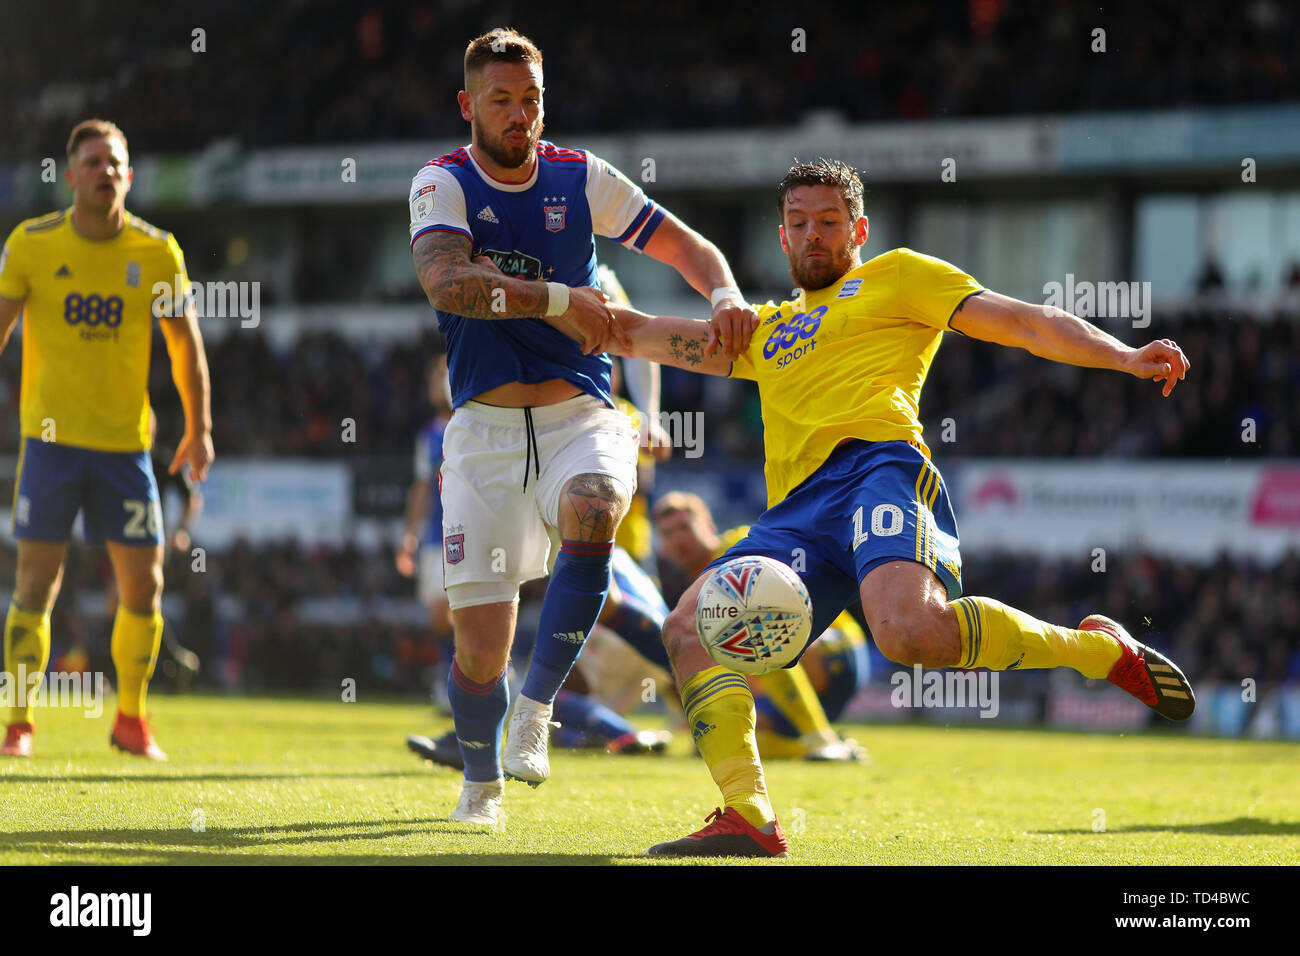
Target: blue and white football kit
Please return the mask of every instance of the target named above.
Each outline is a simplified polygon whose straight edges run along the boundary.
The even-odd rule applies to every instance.
[[[630,496],[636,485],[637,436],[625,417],[611,407],[609,355],[584,355],[578,343],[540,318],[480,319],[438,311],[438,325],[447,342],[449,376],[455,412],[445,433],[442,481],[445,580],[452,609],[515,599],[519,583],[545,575],[550,542],[543,523],[557,526],[559,497],[570,478],[589,472],[619,479]],[[666,213],[618,171],[586,151],[563,149],[542,141],[532,178],[518,185],[495,180],[477,165],[465,147],[428,163],[414,179],[410,196],[412,241],[433,230],[456,232],[472,240],[472,256],[486,255],[508,276],[598,288],[594,233],[640,251]],[[539,383],[554,379],[569,381],[585,395],[528,411],[474,403],[473,397],[508,382]]]
[[[578,343],[540,318],[478,319],[437,310],[438,324],[448,346],[448,367],[454,412],[444,436],[441,482],[445,584],[451,609],[517,601],[520,583],[546,574],[550,544],[547,526],[558,528],[560,496],[571,479],[582,474],[606,475],[621,483],[629,500],[635,491],[638,436],[629,419],[614,408],[610,393],[610,357],[584,354]],[[624,176],[591,154],[540,142],[530,178],[521,184],[496,181],[476,163],[468,146],[431,161],[414,178],[410,194],[411,242],[434,230],[467,237],[472,258],[486,255],[506,276],[598,288],[595,233],[641,251],[666,214]],[[536,785],[550,770],[522,751],[519,739],[546,734],[553,702],[596,621],[609,588],[612,542],[562,540],[543,604],[533,654],[511,725],[505,771]],[[488,783],[502,777],[501,738],[509,697],[504,674],[482,683],[468,677],[453,660],[448,689],[468,783]],[[562,402],[530,408],[499,407],[475,401],[475,397],[506,383],[536,384],[557,379],[572,383],[582,394]]]

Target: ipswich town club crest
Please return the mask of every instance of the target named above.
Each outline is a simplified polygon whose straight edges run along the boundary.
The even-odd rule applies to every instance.
[[[554,232],[559,232],[565,228],[566,205],[548,205],[544,207],[545,219],[545,227],[547,231]]]
[[[464,557],[464,534],[457,534],[448,536],[444,540],[446,561],[450,564],[456,564],[462,561]]]

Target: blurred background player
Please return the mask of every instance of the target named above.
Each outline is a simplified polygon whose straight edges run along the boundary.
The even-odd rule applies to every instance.
[[[413,179],[409,196],[411,246],[417,274],[446,339],[455,413],[445,435],[442,481],[446,583],[456,642],[448,692],[465,763],[463,790],[453,820],[491,824],[500,820],[503,773],[537,786],[550,775],[547,747],[554,699],[587,639],[608,591],[613,540],[635,485],[637,434],[612,406],[606,345],[622,334],[596,288],[595,233],[672,265],[695,290],[711,298],[717,323],[729,330],[751,315],[719,250],[647,198],[641,189],[596,156],[543,142],[542,55],[532,42],[514,31],[496,30],[470,41],[464,59],[465,88],[457,95],[462,117],[471,124],[471,143],[429,162]],[[502,746],[501,733],[510,697],[504,678],[517,615],[519,583],[544,575],[550,548],[547,526],[558,530],[562,542],[543,605],[534,652]]]
[[[163,624],[161,614],[163,535],[159,494],[149,460],[150,434],[147,383],[153,319],[160,320],[187,426],[168,471],[187,466],[202,481],[213,458],[207,365],[181,251],[173,237],[126,212],[125,200],[132,178],[125,135],[112,123],[91,119],[75,126],[68,141],[66,179],[73,192],[72,208],[21,223],[10,235],[0,258],[0,349],[23,313],[22,438],[12,530],[19,543],[16,583],[5,626],[5,668],[9,673],[43,674],[50,654],[50,610],[58,594],[71,526],[82,510],[86,542],[106,544],[120,596],[110,640],[118,687],[118,714],[109,740],[117,748],[156,760],[167,759],[152,737],[146,715],[146,691],[156,661]],[[32,753],[33,718],[30,704],[12,709],[2,752],[26,757]],[[155,284],[177,292],[154,293]]]
[[[419,601],[426,606],[434,636],[440,640],[450,639],[452,623],[443,579],[442,546],[443,526],[439,474],[443,453],[443,437],[451,415],[451,397],[445,354],[429,360],[426,370],[426,396],[434,411],[433,417],[422,427],[417,437],[414,461],[414,481],[408,495],[403,538],[395,557],[396,567],[404,577],[416,577]]]
[[[671,440],[660,425],[660,369],[659,364],[638,358],[624,358],[614,362],[611,369],[611,391],[616,407],[631,419],[638,433],[637,485],[614,542],[643,567],[650,567],[653,551],[649,504],[654,485],[656,462],[669,460],[672,453]],[[630,306],[630,300],[613,269],[602,263],[598,268],[598,283],[610,306]]]
[[[760,309],[770,328],[754,334],[736,361],[695,353],[685,362],[674,354],[683,338],[703,345],[712,335],[706,322],[620,312],[640,356],[664,362],[679,362],[701,372],[750,378],[758,382],[763,414],[768,507],[745,536],[709,567],[752,553],[788,563],[797,549],[807,560],[795,569],[812,595],[814,636],[859,596],[875,642],[885,657],[908,666],[1011,669],[1069,667],[1090,678],[1105,678],[1167,719],[1186,720],[1196,706],[1191,686],[1173,662],[1102,615],[1087,615],[1075,629],[1053,625],[988,597],[963,597],[957,526],[941,475],[931,462],[917,415],[922,385],[946,329],[1071,365],[1110,369],[1161,382],[1166,398],[1190,366],[1173,340],[1156,340],[1136,350],[1060,308],[1026,303],[985,289],[953,264],[900,247],[862,263],[868,233],[861,180],[851,166],[825,159],[793,166],[778,186],[779,235],[798,293],[795,299]],[[695,834],[651,847],[651,854],[781,856],[789,850],[773,811],[752,732],[755,718],[752,693],[738,674],[716,665],[697,639],[695,605],[704,576],[684,593],[665,625],[665,637],[691,725],[705,728],[696,741],[726,801]]]
[[[866,751],[852,739],[841,739],[829,723],[842,714],[849,700],[870,676],[864,634],[847,609],[811,645],[797,666],[748,678],[757,708],[756,732],[759,750],[765,757],[833,761],[861,761],[867,758]],[[707,504],[697,495],[672,491],[656,501],[653,514],[661,555],[694,582],[707,566],[748,533],[748,526],[739,526],[719,535]],[[681,595],[669,595],[674,602]]]

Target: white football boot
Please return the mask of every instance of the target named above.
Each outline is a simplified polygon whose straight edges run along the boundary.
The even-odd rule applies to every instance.
[[[502,766],[506,777],[522,781],[536,788],[550,776],[548,751],[550,728],[559,725],[551,721],[553,705],[544,705],[520,694],[510,717],[505,744],[502,755]]]
[[[450,817],[450,821],[497,826],[503,821],[502,804],[505,782],[499,778],[493,781],[485,782],[464,781],[458,804]]]

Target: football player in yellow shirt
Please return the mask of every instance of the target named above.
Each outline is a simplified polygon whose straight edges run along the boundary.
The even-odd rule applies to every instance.
[[[847,610],[840,615],[802,657],[799,665],[748,678],[757,706],[756,735],[760,753],[769,758],[797,758],[815,761],[865,761],[867,754],[854,740],[842,740],[831,726],[827,704],[835,706],[837,717],[858,687],[858,675],[865,675],[865,638]],[[697,495],[675,491],[664,495],[654,504],[653,515],[663,557],[693,578],[747,535],[749,526],[735,527],[719,535],[707,504]],[[856,635],[857,640],[858,655],[851,639]]]
[[[819,634],[859,595],[874,640],[887,659],[911,666],[1005,669],[1068,666],[1091,678],[1106,678],[1171,720],[1185,720],[1195,708],[1193,690],[1177,666],[1106,617],[1091,614],[1073,629],[1044,622],[987,597],[962,597],[957,529],[943,480],[931,461],[918,418],[919,393],[944,331],[950,330],[1077,366],[1115,370],[1163,383],[1166,397],[1190,367],[1180,348],[1166,339],[1135,349],[1060,309],[1029,304],[987,290],[952,264],[902,248],[862,262],[860,252],[869,235],[861,181],[850,166],[821,159],[793,167],[778,186],[781,242],[800,292],[796,300],[765,305],[745,329],[618,309],[615,316],[632,338],[631,355],[707,373],[757,380],[762,407],[769,506],[745,537],[713,564],[744,555],[764,555],[790,565],[794,548],[803,549],[800,575],[813,599],[812,635]],[[683,595],[663,631],[691,727],[701,729],[696,742],[726,802],[705,828],[684,838],[652,847],[651,854],[781,856],[789,851],[768,797],[755,740],[754,699],[743,677],[714,663],[697,638],[695,607],[703,575]]]
[[[167,759],[152,737],[146,714],[147,684],[155,666],[161,633],[162,527],[159,495],[150,462],[148,379],[153,321],[159,319],[186,418],[186,430],[169,467],[172,473],[188,465],[195,480],[202,481],[213,458],[207,365],[180,248],[174,238],[124,210],[132,179],[125,136],[113,123],[89,119],[74,128],[69,139],[67,181],[73,192],[72,208],[21,223],[9,235],[0,258],[0,350],[5,346],[20,315],[25,316],[20,406],[22,439],[13,509],[13,533],[17,541],[17,577],[4,629],[4,665],[9,681],[30,686],[43,675],[50,655],[50,612],[57,596],[71,528],[79,511],[83,512],[86,541],[106,544],[120,596],[112,630],[111,652],[117,674],[118,714],[109,741],[120,750],[157,760]],[[34,729],[32,700],[23,694],[11,711],[1,754],[31,756]]]

